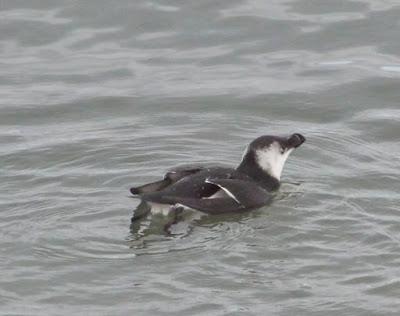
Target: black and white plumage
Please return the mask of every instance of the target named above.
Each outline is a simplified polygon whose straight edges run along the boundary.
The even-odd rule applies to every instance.
[[[261,136],[250,143],[245,152],[241,162],[236,169],[228,167],[214,166],[189,166],[179,167],[167,172],[162,180],[129,189],[135,197],[140,198],[151,206],[152,211],[168,211],[176,206],[194,209],[211,214],[245,211],[258,208],[268,203],[272,197],[271,192],[278,189],[280,184],[280,178],[284,164],[290,153],[305,141],[305,137],[297,133],[288,137],[270,136]]]

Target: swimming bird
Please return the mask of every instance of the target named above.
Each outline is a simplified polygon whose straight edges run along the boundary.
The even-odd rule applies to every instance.
[[[167,172],[162,180],[131,188],[130,191],[133,195],[149,205],[152,213],[162,212],[167,213],[176,207],[193,209],[210,214],[218,214],[230,212],[238,212],[256,209],[266,205],[272,198],[272,192],[279,188],[281,175],[285,162],[292,151],[305,142],[305,137],[298,132],[287,137],[266,135],[257,138],[248,145],[237,168],[214,166],[185,166],[175,168]]]

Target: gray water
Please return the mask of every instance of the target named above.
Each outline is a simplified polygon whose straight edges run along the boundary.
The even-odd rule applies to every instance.
[[[366,315],[399,315],[400,311],[400,39],[400,2],[395,0],[321,1],[312,0],[134,1],[0,0],[0,315]],[[129,198],[128,187],[157,179],[169,168],[182,163],[215,162],[236,165],[247,143],[261,134],[287,134],[300,131],[308,141],[291,155],[284,169],[283,184],[272,205],[249,213],[209,217],[190,212],[167,233],[162,229],[167,219],[157,216],[142,221],[139,227],[130,227],[130,219],[139,201]]]

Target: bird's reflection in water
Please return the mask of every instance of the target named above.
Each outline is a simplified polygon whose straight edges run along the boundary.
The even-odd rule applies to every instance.
[[[197,211],[188,209],[184,209],[180,207],[172,208],[170,212],[167,216],[159,214],[152,214],[150,206],[146,202],[142,201],[134,211],[130,227],[131,236],[130,241],[143,242],[149,238],[152,239],[163,240],[171,238],[185,238],[191,233],[194,227],[210,227],[224,223],[226,224],[230,222],[243,223],[252,218],[257,217],[264,213],[263,209],[246,212],[235,213],[235,212],[211,216],[207,214]]]
[[[185,220],[184,208],[180,207],[171,208],[171,210],[167,216],[159,214],[151,214],[151,208],[149,204],[142,200],[137,207],[133,212],[133,214],[131,221],[130,229],[132,236],[136,237],[133,239],[138,239],[145,236],[152,235],[180,236],[188,232],[183,232],[175,229],[177,224]]]

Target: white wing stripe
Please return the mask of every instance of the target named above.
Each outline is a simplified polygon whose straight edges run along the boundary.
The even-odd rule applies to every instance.
[[[211,184],[215,185],[217,186],[225,192],[225,193],[239,204],[241,205],[240,201],[234,196],[232,192],[231,192],[226,188],[217,183],[213,182],[208,179],[206,179],[205,182]]]

